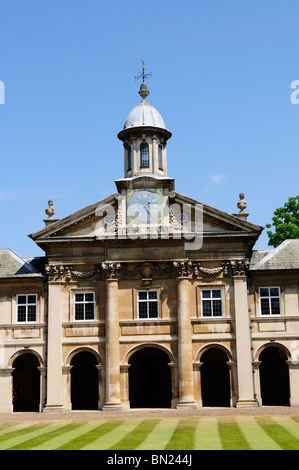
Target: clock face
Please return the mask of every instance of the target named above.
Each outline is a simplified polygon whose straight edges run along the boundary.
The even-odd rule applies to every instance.
[[[155,188],[157,189],[143,190],[127,190],[127,224],[140,224],[161,223],[163,196],[163,188]]]

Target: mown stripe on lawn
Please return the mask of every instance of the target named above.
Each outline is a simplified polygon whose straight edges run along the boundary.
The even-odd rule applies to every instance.
[[[79,450],[97,440],[106,434],[111,432],[118,426],[124,422],[122,421],[103,421],[100,425],[97,421],[97,426],[93,429],[79,436],[79,435],[70,440],[57,448],[56,450]]]
[[[135,429],[127,434],[118,442],[114,445],[109,448],[109,450],[135,450],[154,429],[161,420],[159,419],[146,419],[141,422]]]
[[[225,417],[218,417],[218,429],[222,444],[223,450],[250,450],[250,446],[246,439],[243,435],[239,426],[232,417],[227,418]]]
[[[45,448],[48,441],[57,436],[60,436],[65,433],[79,426],[79,423],[72,422],[66,423],[62,421],[60,426],[55,429],[51,429],[29,439],[27,439],[16,445],[10,448],[10,450],[30,450],[36,447],[40,450]],[[56,423],[59,424],[59,422]]]
[[[172,435],[180,419],[167,418],[163,418],[156,426],[152,432],[145,438],[143,442],[138,445],[137,450],[164,450]]]
[[[26,441],[36,438],[44,433],[48,433],[52,432],[58,428],[65,426],[66,422],[62,421],[50,424],[48,423],[39,426],[35,426],[35,429],[30,432],[23,434],[18,433],[15,437],[11,438],[4,442],[0,443],[0,450],[5,450],[13,448],[22,444]],[[18,448],[24,448],[23,445]]]
[[[284,416],[274,416],[273,419],[280,425],[284,428],[290,433],[297,439],[299,439],[299,424],[290,418],[292,417]]]
[[[17,426],[12,429],[10,428],[4,433],[0,435],[0,448],[3,443],[8,440],[17,437],[24,435],[33,431],[36,429],[43,428],[41,427],[46,426],[50,423],[44,423],[36,422],[32,423],[30,420],[29,422],[25,422],[21,423]]]
[[[93,442],[88,444],[81,448],[81,450],[106,450],[113,446],[118,442],[124,438],[124,436],[132,431],[139,425],[142,420],[125,420],[118,426],[117,426],[103,436],[101,436]]]
[[[165,447],[165,450],[192,450],[194,445],[195,435],[198,420],[193,418],[187,418],[185,419],[180,419],[173,433],[171,438]]]
[[[241,416],[236,418],[236,420],[240,429],[247,441],[249,445],[252,450],[281,450],[281,448],[276,441],[271,438],[265,431],[257,422],[253,417],[247,416]]]
[[[283,450],[299,450],[299,440],[297,439],[288,431],[275,420],[271,417],[267,416],[261,417],[255,417],[255,419],[260,426],[265,430],[270,437],[276,441]]]
[[[79,421],[74,421],[73,423],[69,424],[63,428],[57,429],[56,431],[52,432],[50,436],[45,435],[40,437],[32,448],[31,450],[54,450],[61,447],[66,444],[73,439],[88,433],[94,429],[94,428],[99,426],[98,421],[85,422]]]
[[[195,435],[194,450],[222,450],[222,442],[219,434],[218,425],[218,421],[217,417],[200,417],[198,422]]]

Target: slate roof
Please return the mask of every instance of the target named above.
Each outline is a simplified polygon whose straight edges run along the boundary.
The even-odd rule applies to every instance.
[[[254,251],[251,259],[250,268],[251,271],[264,270],[282,270],[299,269],[299,239],[288,239],[283,242],[275,249],[259,251],[259,250]]]
[[[42,267],[43,265],[42,258],[38,258],[26,259],[22,258],[10,249],[0,249],[0,278],[30,277],[42,277]]]

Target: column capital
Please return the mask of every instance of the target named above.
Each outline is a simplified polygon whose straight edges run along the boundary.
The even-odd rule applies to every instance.
[[[242,277],[242,278],[246,277],[246,274],[249,267],[249,260],[245,259],[240,259],[236,260],[232,260],[231,263],[232,273],[233,277]]]
[[[174,260],[172,265],[174,269],[175,275],[178,280],[183,279],[188,279],[193,273],[193,265],[192,261],[188,260],[176,260],[175,262]]]
[[[117,262],[103,262],[101,266],[104,278],[109,281],[111,280],[118,281],[120,276],[121,263]]]

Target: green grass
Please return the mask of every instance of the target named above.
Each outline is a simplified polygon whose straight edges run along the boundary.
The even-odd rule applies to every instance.
[[[256,450],[299,450],[299,416],[259,416],[211,417],[172,418],[129,419],[121,420],[117,419],[79,420],[56,420],[12,422],[0,422],[0,450],[131,450]]]

